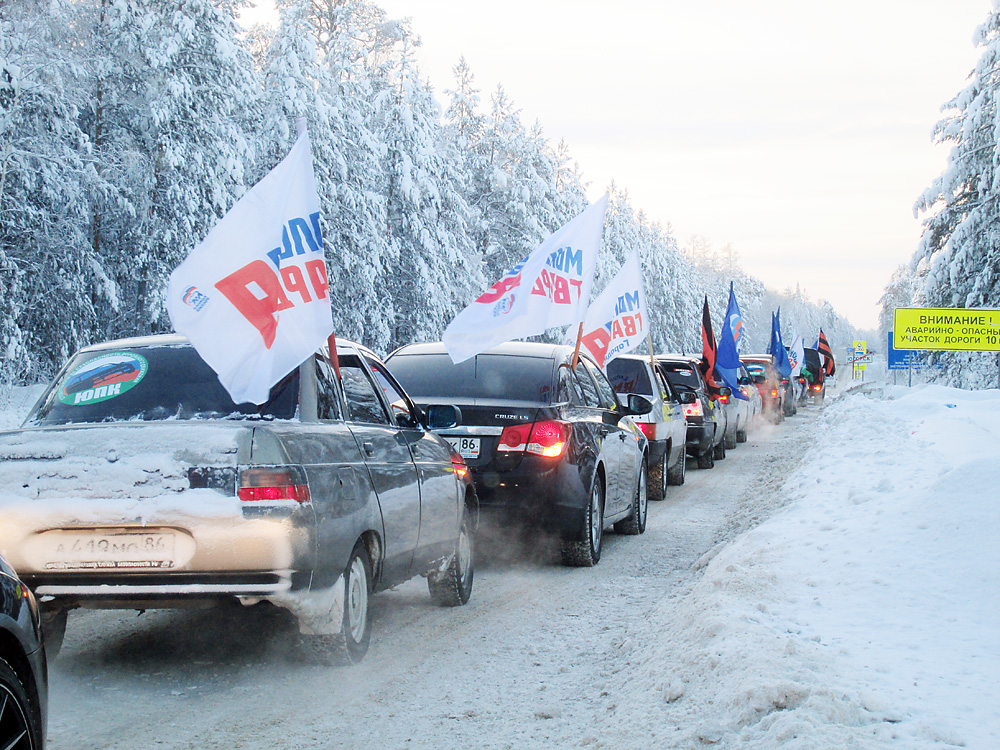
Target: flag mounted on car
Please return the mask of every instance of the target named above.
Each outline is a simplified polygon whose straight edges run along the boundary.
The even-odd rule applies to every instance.
[[[700,367],[702,373],[714,396],[718,393],[719,385],[715,377],[716,371],[717,352],[708,303],[707,293],[704,298],[702,328],[702,337],[703,349]]]
[[[769,352],[773,357],[776,364],[776,368],[781,376],[786,378],[790,375],[792,368],[789,358],[782,341],[780,327],[780,306],[775,314],[772,315],[772,328],[769,348]]]
[[[590,305],[585,316],[581,345],[604,370],[614,358],[633,349],[646,339],[648,331],[648,318],[638,250],[636,249],[630,255],[618,273],[598,297]],[[573,344],[578,331],[572,330]]]
[[[739,357],[742,345],[742,318],[734,291],[733,283],[731,282],[727,309],[720,332],[717,353],[716,370],[725,385],[731,388],[734,397],[744,400],[749,400],[738,385],[738,374],[740,363]]]
[[[819,337],[815,347],[824,358],[824,371],[826,375],[834,376],[835,372],[835,363],[832,350],[821,328],[820,330]]]
[[[494,285],[459,313],[445,330],[442,340],[452,360],[457,364],[500,343],[542,333],[549,328],[582,322],[590,295],[603,229],[608,197],[606,193],[602,198],[552,234]]]
[[[175,330],[187,337],[203,359],[213,368],[234,402],[262,404],[268,399],[270,388],[322,346],[333,330],[325,257],[319,219],[319,206],[308,134],[302,122],[298,138],[289,153],[271,172],[244,194],[170,276],[165,304]]]

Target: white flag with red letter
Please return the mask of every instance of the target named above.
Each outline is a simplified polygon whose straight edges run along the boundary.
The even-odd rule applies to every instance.
[[[446,329],[441,339],[453,361],[459,363],[502,342],[542,333],[548,328],[581,322],[589,299],[602,235],[608,194],[556,231],[487,291],[459,313]]]
[[[586,314],[581,342],[581,348],[589,353],[603,369],[616,357],[633,349],[646,338],[648,330],[647,309],[638,251],[634,250],[621,269],[599,296],[590,306]],[[568,337],[571,333],[575,342],[576,331],[567,331]]]
[[[271,387],[324,344],[333,328],[322,238],[319,223],[319,206],[308,135],[303,127],[288,156],[242,197],[170,276],[166,306],[175,330],[188,338],[203,359],[213,368],[235,403],[265,403]]]

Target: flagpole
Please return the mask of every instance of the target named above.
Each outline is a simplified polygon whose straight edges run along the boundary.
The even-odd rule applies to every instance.
[[[650,362],[653,369],[654,375],[656,371],[656,361],[653,352],[653,347],[651,339],[651,334],[649,330],[647,330],[647,346],[649,353]]]
[[[571,369],[575,372],[579,358],[579,354],[583,331],[584,321],[580,321],[577,339],[572,361]]]

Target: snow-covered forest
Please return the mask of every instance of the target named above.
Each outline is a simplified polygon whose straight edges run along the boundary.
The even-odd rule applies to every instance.
[[[385,352],[405,342],[437,339],[452,316],[554,230],[603,192],[589,185],[565,143],[549,143],[539,123],[526,123],[505,89],[481,93],[467,63],[457,60],[453,79],[438,91],[421,76],[414,55],[420,39],[407,21],[393,20],[367,0],[279,0],[280,25],[244,30],[235,19],[242,0],[4,0],[0,7],[0,361],[0,385],[36,382],[51,375],[76,347],[102,339],[169,330],[163,297],[168,275],[234,202],[284,156],[294,139],[296,117],[307,117],[319,190],[337,334]],[[700,351],[701,302],[707,292],[716,321],[724,313],[730,280],[734,280],[752,350],[766,348],[772,311],[780,304],[787,343],[797,331],[811,344],[821,325],[837,351],[856,334],[828,303],[815,304],[797,290],[777,294],[743,271],[731,247],[716,251],[703,240],[682,249],[671,230],[632,205],[627,189],[613,184],[595,296],[633,248],[640,247],[655,345],[662,350]],[[929,241],[922,251],[931,259],[939,244]],[[992,95],[979,115],[993,117]],[[969,191],[993,189],[989,180]],[[984,125],[977,138],[994,136]]]
[[[945,116],[935,125],[932,138],[939,143],[952,144],[946,168],[919,197],[914,208],[916,215],[924,214],[923,237],[909,264],[898,267],[887,285],[881,301],[880,340],[892,329],[895,306],[916,306],[958,308],[1000,308],[1000,107],[1000,2],[995,1],[986,21],[977,29],[974,40],[981,54],[963,89],[942,107]],[[967,388],[991,387],[997,380],[996,357],[980,353],[944,352],[930,355],[944,366],[930,377]]]

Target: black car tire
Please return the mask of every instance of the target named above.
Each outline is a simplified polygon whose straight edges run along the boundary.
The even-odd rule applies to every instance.
[[[575,567],[592,567],[598,563],[601,556],[603,532],[605,496],[603,481],[600,475],[595,475],[594,482],[590,496],[590,501],[584,517],[582,539],[572,540],[563,540],[561,547],[561,558],[565,565]]]
[[[735,449],[737,445],[738,440],[739,428],[737,423],[737,429],[732,432],[731,434],[727,433],[724,438],[725,448],[728,449]]]
[[[614,528],[617,533],[628,535],[639,535],[645,532],[648,507],[647,485],[648,475],[645,457],[641,463],[636,490],[634,494],[632,507],[629,516],[614,524]]]
[[[686,461],[687,459],[686,450],[682,450],[678,459],[668,472],[667,480],[670,485],[678,486],[685,484],[686,468]]]
[[[432,600],[439,605],[452,607],[466,604],[470,600],[474,578],[474,540],[467,513],[463,511],[462,520],[454,554],[444,571],[436,571],[428,576],[428,587]]]
[[[748,430],[745,428],[741,429],[738,429],[736,433],[736,439],[737,443],[743,443],[747,442],[748,438]]]
[[[698,469],[709,469],[714,468],[714,451],[711,448],[698,455]]]
[[[48,609],[43,606],[41,613],[41,621],[46,658],[50,660],[55,659],[61,650],[64,640],[68,616],[68,609]]]
[[[668,445],[661,459],[650,468],[648,478],[649,495],[648,499],[652,501],[662,501],[665,497],[669,474],[667,463],[671,449]]]
[[[3,710],[0,714],[0,747],[16,750],[35,750],[41,748],[41,723],[38,708],[32,705],[22,681],[7,662],[0,658],[0,706]]]
[[[316,664],[329,665],[358,663],[363,659],[369,647],[372,625],[369,613],[369,601],[372,590],[372,568],[365,545],[360,540],[354,547],[343,575],[344,583],[343,613],[340,632],[333,635],[321,634],[300,636],[300,652],[306,661]]]
[[[722,460],[726,458],[726,440],[725,435],[721,441],[715,445],[713,452],[713,458],[716,460]]]

